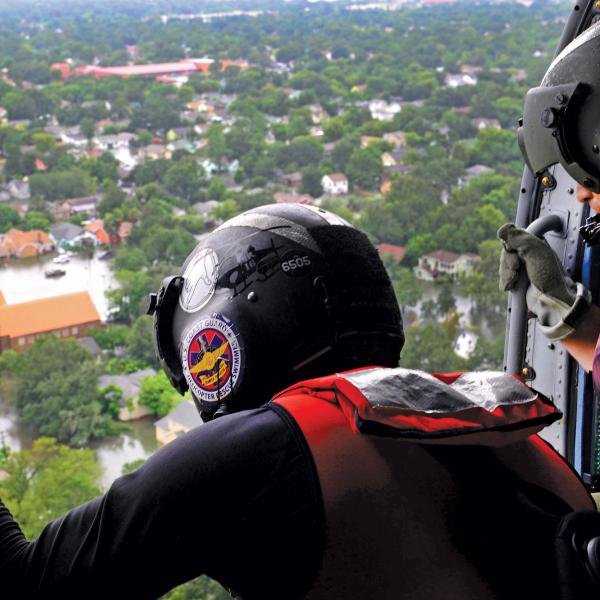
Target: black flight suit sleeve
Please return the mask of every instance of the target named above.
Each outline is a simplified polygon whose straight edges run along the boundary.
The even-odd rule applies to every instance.
[[[106,494],[79,507],[47,525],[35,542],[26,541],[5,507],[0,502],[0,598],[16,598],[136,598],[155,598],[177,585],[201,574],[208,574],[244,598],[302,598],[319,568],[323,530],[323,507],[315,468],[305,441],[297,426],[283,412],[269,406],[226,416],[196,428],[158,451],[138,470],[116,480]]]

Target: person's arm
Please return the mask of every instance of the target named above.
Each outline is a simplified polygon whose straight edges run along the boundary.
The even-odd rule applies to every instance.
[[[266,408],[226,416],[192,430],[158,451],[137,471],[117,479],[106,494],[79,507],[47,525],[35,541],[27,541],[5,507],[0,505],[0,598],[120,599],[158,598],[172,588],[204,573],[251,597],[276,597],[267,593],[287,583],[302,591],[310,583],[319,554],[318,546],[320,499],[315,492],[316,473],[300,437],[272,410]]]
[[[563,345],[574,359],[585,369],[589,372],[592,372],[593,359],[598,338],[600,335],[600,307],[591,304],[589,312],[587,313],[573,334],[561,341]]]

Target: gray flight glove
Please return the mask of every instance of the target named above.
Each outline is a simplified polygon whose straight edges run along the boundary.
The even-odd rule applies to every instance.
[[[566,276],[558,257],[545,240],[507,223],[498,230],[498,238],[502,240],[503,248],[501,256],[499,273],[500,277],[500,290],[505,291],[515,291],[524,264],[530,284],[526,297],[528,309],[537,316],[540,330],[550,340],[561,340],[572,334],[589,310],[591,298],[588,290],[580,283],[576,283]]]

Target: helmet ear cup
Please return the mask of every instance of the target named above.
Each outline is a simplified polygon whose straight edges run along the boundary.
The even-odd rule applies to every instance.
[[[157,358],[169,380],[178,392],[183,395],[188,388],[183,372],[179,354],[173,342],[173,319],[184,282],[183,278],[179,276],[165,278],[162,283],[157,294],[150,294],[147,307],[147,314],[153,315],[154,334],[153,340]]]
[[[553,61],[546,73],[540,86],[532,89],[526,95],[523,115],[518,132],[519,147],[530,170],[537,176],[541,175],[551,166],[558,163],[578,182],[596,193],[600,193],[600,72],[598,68],[598,56],[600,52],[600,22],[597,22],[572,41]]]

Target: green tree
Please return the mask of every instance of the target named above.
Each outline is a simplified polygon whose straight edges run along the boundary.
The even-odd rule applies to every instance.
[[[102,406],[98,399],[97,384],[99,373],[94,357],[74,339],[60,340],[53,336],[42,336],[24,353],[16,375],[16,404],[20,421],[25,424],[33,426],[43,435],[54,437],[60,441],[76,447],[86,445],[91,439],[100,438],[114,433],[118,429],[110,416],[102,412]]]
[[[397,300],[402,310],[409,306],[411,307],[416,306],[422,296],[422,292],[417,282],[416,278],[412,269],[404,267],[397,267],[391,272],[392,281]]]
[[[42,437],[35,440],[31,449],[11,453],[2,468],[9,476],[0,483],[0,496],[19,524],[28,539],[35,538],[49,520],[56,518],[78,505],[83,503],[100,494],[100,490],[97,483],[101,471],[95,459],[94,452],[90,449],[73,449],[58,444],[54,438]]]
[[[169,167],[164,176],[164,184],[166,189],[170,192],[188,201],[188,202],[197,194],[202,183],[202,168],[193,160],[182,160],[173,164]]]
[[[126,343],[127,349],[127,354],[132,358],[146,367],[157,367],[156,355],[153,342],[154,334],[152,319],[145,314],[138,317],[133,323]]]
[[[107,295],[111,309],[117,317],[128,321],[132,321],[144,312],[145,301],[148,293],[153,290],[150,275],[142,271],[135,271],[124,270],[116,272],[116,277],[120,284],[120,287],[107,291]],[[168,237],[163,247],[168,247],[172,240],[173,233],[165,230]],[[151,239],[156,239],[154,235]]]
[[[220,202],[219,205],[214,207],[210,212],[211,216],[220,221],[226,221],[236,216],[240,213],[240,209],[238,203],[233,199],[229,198]]]
[[[153,413],[160,417],[166,416],[181,400],[181,398],[171,385],[163,371],[161,371],[155,375],[144,378],[141,383],[139,399],[140,404],[147,406]]]
[[[495,334],[501,335],[504,329],[507,299],[506,293],[499,290],[498,279],[498,267],[500,260],[501,245],[496,239],[482,241],[477,250],[481,260],[470,276],[462,279],[462,289],[475,304],[476,316],[485,321]]]
[[[136,459],[136,460],[126,463],[122,467],[121,471],[122,475],[125,475],[132,472],[136,470],[140,467],[145,463],[145,459]]]
[[[25,216],[20,224],[20,228],[25,231],[38,230],[48,231],[52,220],[47,214],[35,211],[30,211]]]
[[[438,296],[436,303],[439,314],[446,317],[450,311],[456,310],[456,302],[452,287],[450,284],[444,284],[441,289]]]
[[[9,206],[3,205],[5,204],[0,204],[0,233],[4,233],[13,227],[17,226],[20,223],[21,219],[17,210]]]
[[[103,185],[103,189],[100,201],[98,205],[98,211],[103,216],[110,212],[120,208],[124,203],[126,199],[126,195],[118,186],[114,181],[106,180]]]
[[[469,363],[454,352],[458,314],[454,313],[445,321],[441,323],[427,323],[406,328],[406,342],[401,356],[400,363],[402,367],[423,370],[429,372],[438,372],[442,373],[462,371],[466,371]]]
[[[207,191],[207,195],[208,199],[213,200],[222,200],[226,192],[226,188],[225,184],[221,178],[215,176],[211,178]]]
[[[383,172],[383,166],[380,156],[369,147],[362,149],[358,149],[353,152],[346,168],[346,173],[351,184],[366,189],[372,189],[378,186]]]
[[[302,170],[302,175],[301,192],[309,194],[316,198],[320,197],[323,193],[323,189],[321,183],[321,172],[317,165],[309,165]]]
[[[113,325],[106,327],[96,328],[88,330],[87,335],[95,340],[102,349],[112,350],[118,346],[125,346],[128,342],[130,334],[130,329],[127,327],[119,325]]]
[[[86,137],[90,141],[94,137],[95,133],[96,123],[94,119],[90,117],[84,117],[80,122],[80,130],[82,135]]]
[[[175,588],[162,597],[162,600],[231,600],[230,594],[218,583],[205,576],[202,576]]]
[[[217,124],[212,124],[208,130],[206,136],[208,141],[207,148],[207,155],[215,164],[220,166],[223,160],[228,155],[228,150],[224,131],[222,126]]]

